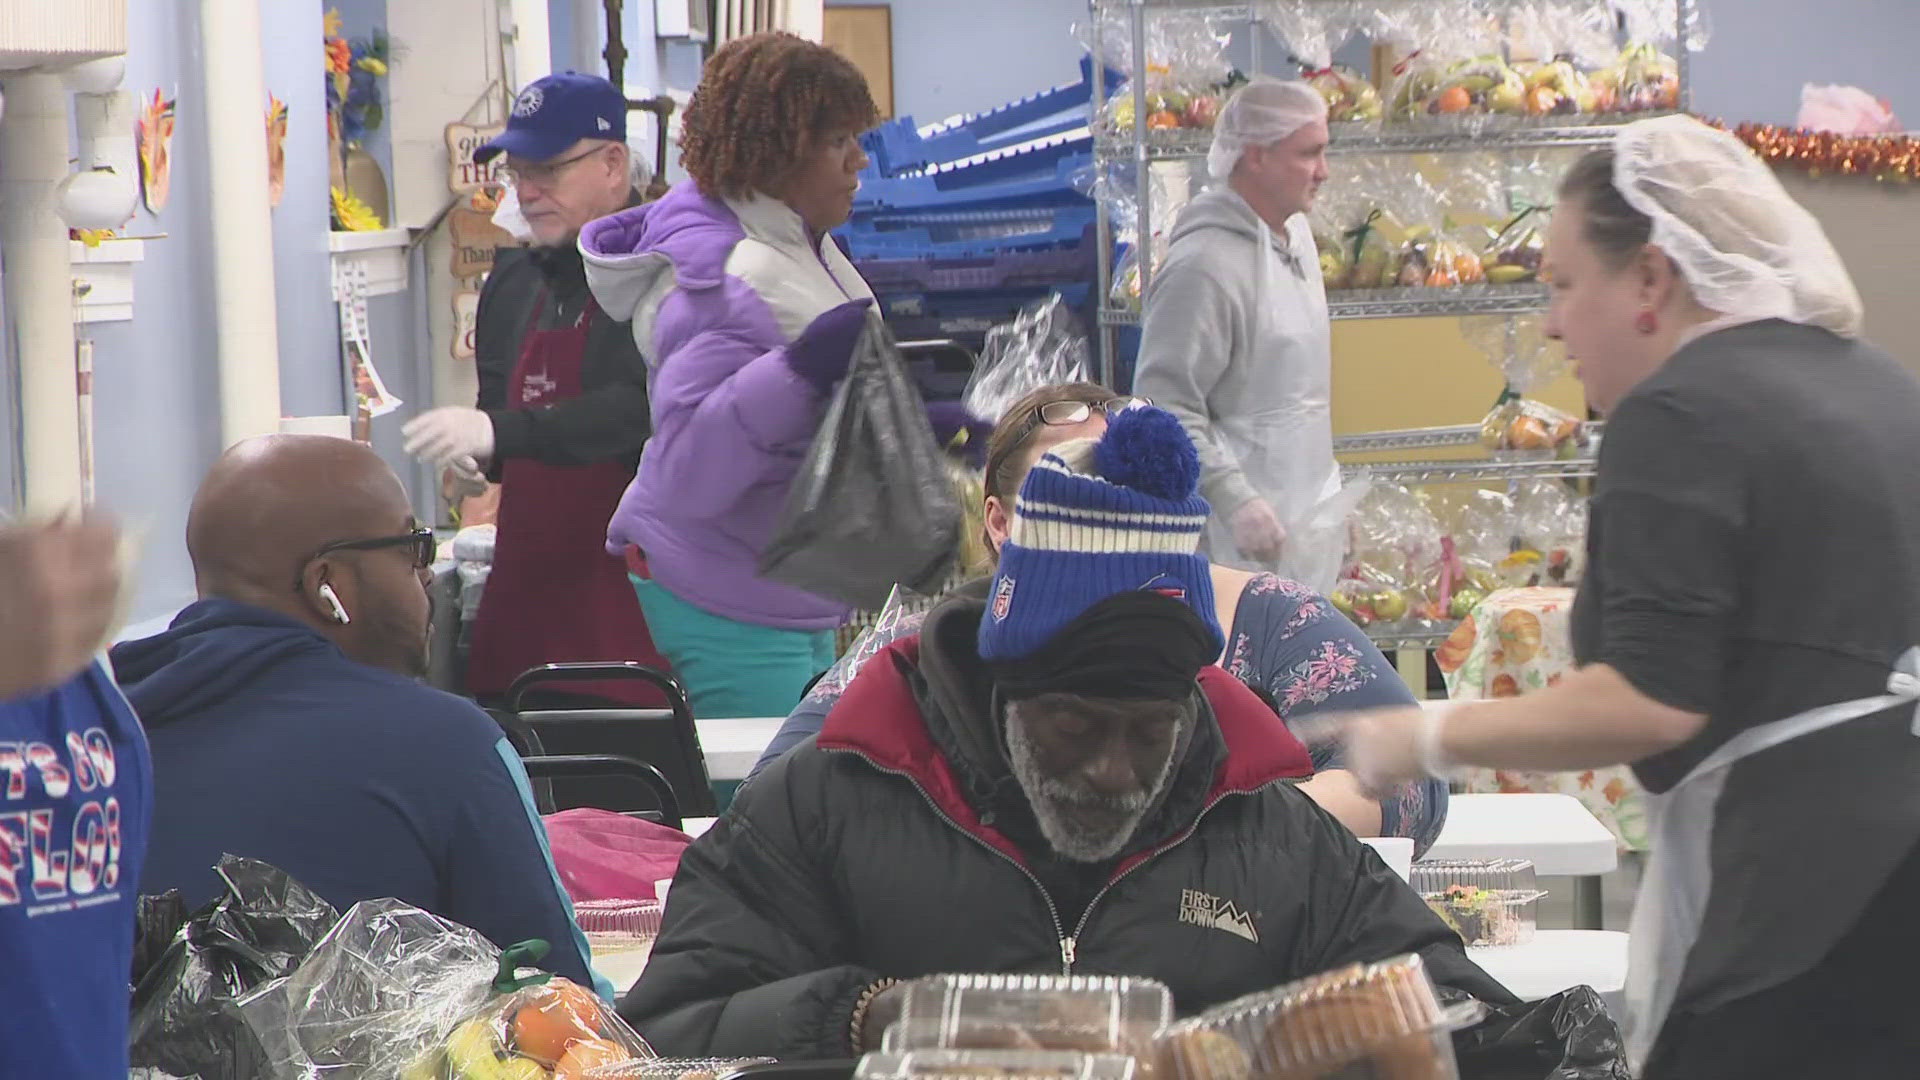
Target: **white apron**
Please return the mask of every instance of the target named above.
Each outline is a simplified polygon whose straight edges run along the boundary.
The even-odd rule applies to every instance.
[[[1345,515],[1365,489],[1346,495],[1332,450],[1331,418],[1330,323],[1316,247],[1305,218],[1298,215],[1288,221],[1286,253],[1276,250],[1270,228],[1261,221],[1255,272],[1256,294],[1250,362],[1273,369],[1272,380],[1262,380],[1262,400],[1232,403],[1252,411],[1219,410],[1213,431],[1257,494],[1271,505],[1288,534],[1277,564],[1261,564],[1239,553],[1230,522],[1217,512],[1209,522],[1206,541],[1213,561],[1248,571],[1270,571],[1325,592],[1332,588],[1345,550]]]
[[[1870,716],[1904,702],[1920,702],[1920,646],[1902,655],[1889,679],[1886,695],[1827,705],[1743,731],[1719,747],[1665,794],[1645,796],[1652,848],[1631,921],[1627,983],[1627,1045],[1636,1073],[1643,1068],[1674,1002],[1688,956],[1698,938],[1711,886],[1710,858],[1715,808],[1732,765],[1746,757],[1851,720]],[[1917,705],[1912,731],[1920,738],[1920,709]]]

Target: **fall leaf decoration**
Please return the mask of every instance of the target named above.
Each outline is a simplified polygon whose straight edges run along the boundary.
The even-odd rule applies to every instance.
[[[144,201],[150,213],[159,214],[167,204],[170,192],[170,145],[175,129],[175,100],[164,96],[161,90],[155,89],[150,99],[144,102],[136,126],[136,138]]]
[[[286,167],[285,145],[288,131],[288,105],[270,92],[266,121],[266,130],[268,157],[270,205],[276,208],[280,203],[285,190]]]

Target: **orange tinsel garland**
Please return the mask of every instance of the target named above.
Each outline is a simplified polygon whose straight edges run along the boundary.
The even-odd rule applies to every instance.
[[[1745,124],[1733,128],[1733,133],[1772,165],[1797,168],[1815,177],[1830,174],[1870,177],[1882,181],[1912,182],[1920,179],[1920,140],[1907,135],[1849,136],[1828,132],[1786,128],[1771,125]]]

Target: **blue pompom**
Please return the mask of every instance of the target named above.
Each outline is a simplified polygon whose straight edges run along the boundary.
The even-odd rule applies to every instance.
[[[1177,418],[1163,409],[1146,407],[1126,410],[1110,418],[1108,429],[1095,448],[1095,462],[1100,475],[1110,482],[1166,500],[1183,500],[1194,496],[1201,469],[1193,441]]]

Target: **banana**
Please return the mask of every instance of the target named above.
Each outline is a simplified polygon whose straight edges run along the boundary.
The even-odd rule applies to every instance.
[[[444,1049],[437,1048],[417,1058],[400,1073],[400,1080],[443,1080],[446,1074],[445,1069],[446,1059]]]
[[[1533,271],[1527,267],[1507,264],[1490,266],[1485,269],[1485,276],[1490,283],[1503,285],[1516,283],[1527,279],[1533,275]]]

